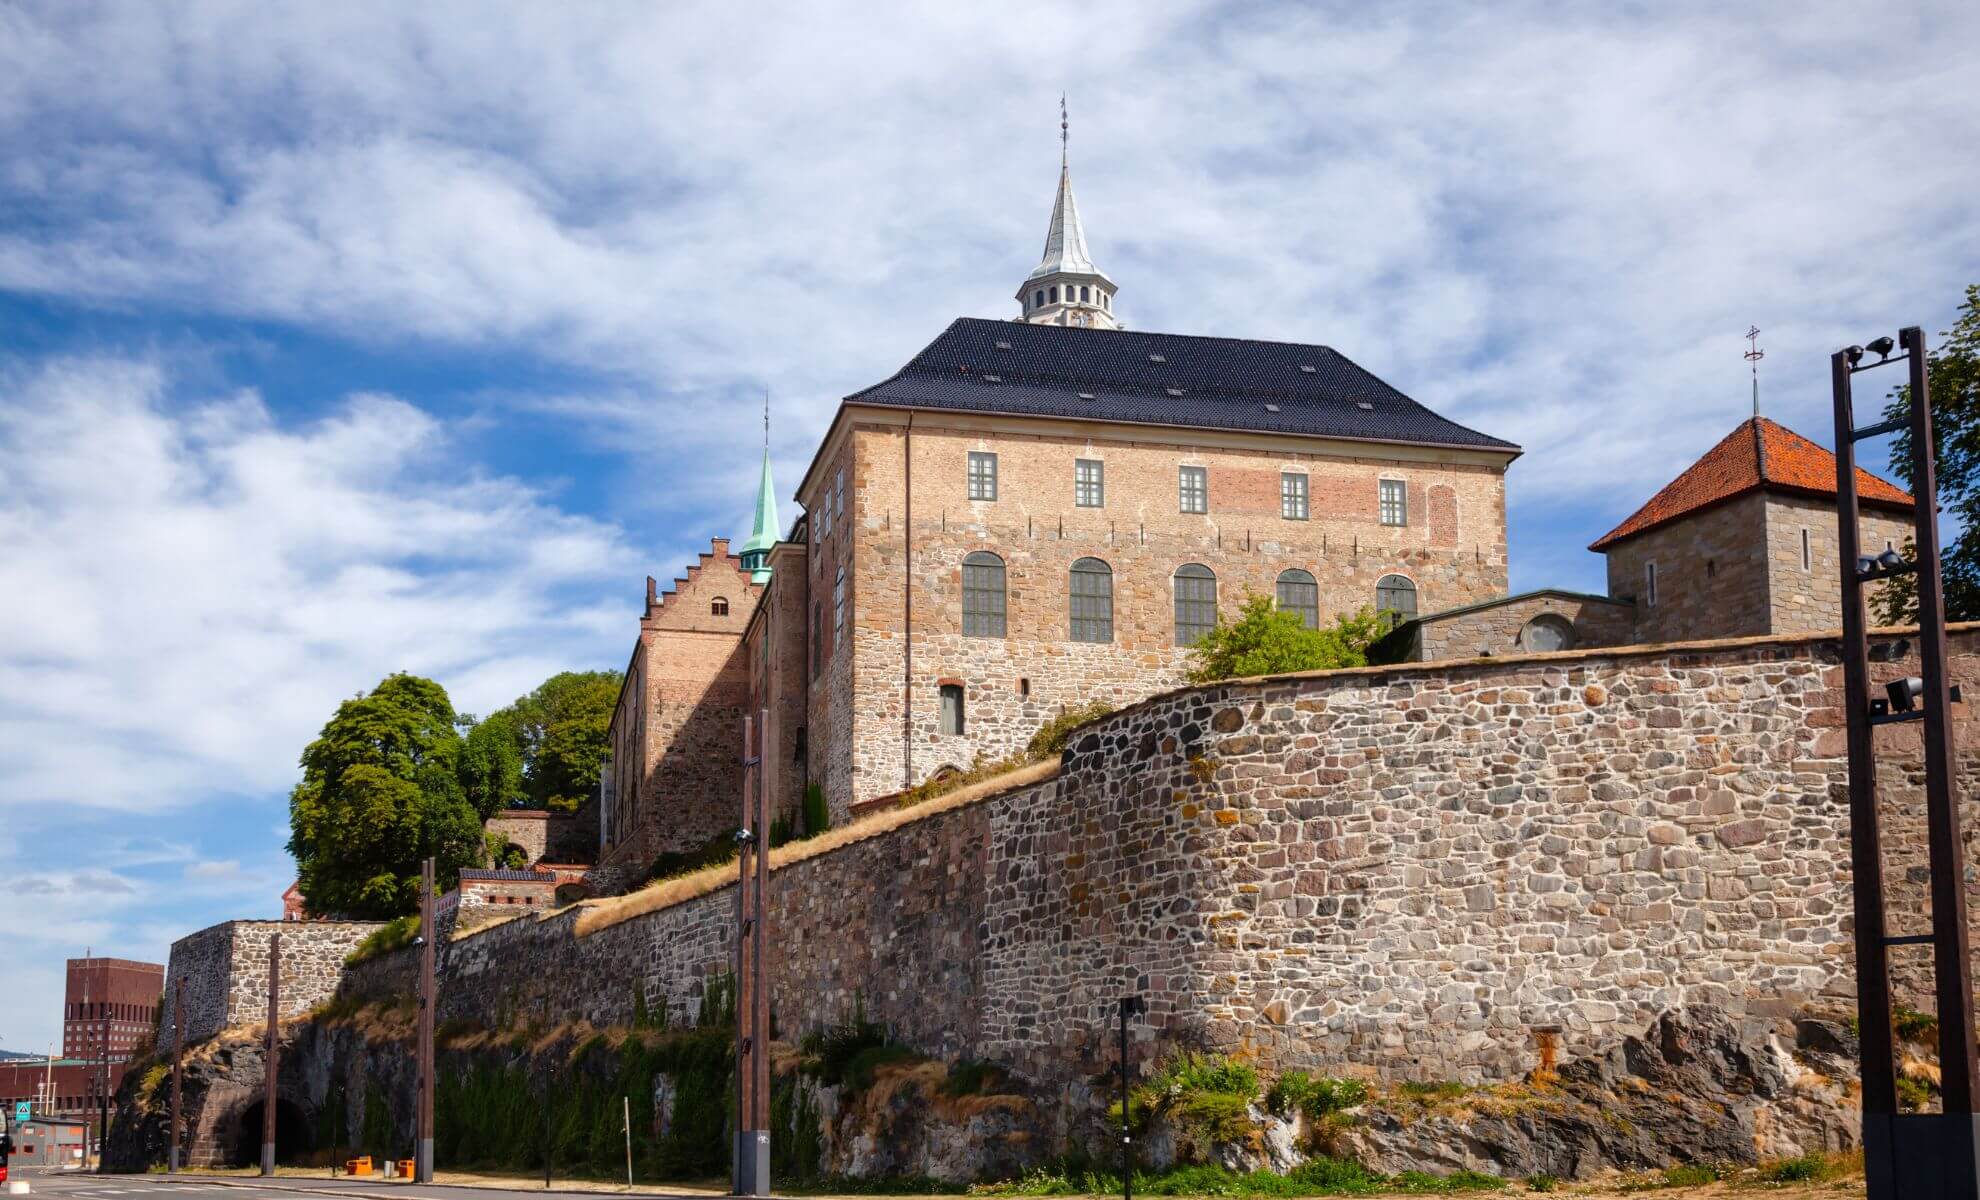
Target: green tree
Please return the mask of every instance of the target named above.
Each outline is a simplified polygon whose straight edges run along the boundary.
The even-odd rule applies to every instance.
[[[608,729],[622,683],[619,672],[560,672],[501,712],[514,714],[523,761],[524,792],[531,805],[567,812],[576,809],[597,790],[601,760],[608,746]]]
[[[1250,593],[1245,597],[1238,620],[1228,624],[1222,619],[1191,648],[1190,680],[1197,683],[1250,676],[1367,665],[1367,648],[1386,631],[1383,621],[1371,608],[1338,616],[1332,625],[1309,630],[1297,613],[1277,609],[1271,597]]]
[[[501,810],[526,805],[524,746],[521,723],[513,708],[500,710],[479,722],[465,715],[460,722],[467,727],[462,746],[459,773],[466,796],[478,815],[484,820]]]
[[[1927,382],[1933,410],[1937,487],[1943,527],[1956,528],[1958,536],[1942,548],[1945,615],[1948,620],[1980,619],[1980,285],[1969,285],[1953,328],[1940,334],[1941,344],[1927,359]],[[1889,624],[1913,623],[1917,618],[1916,593],[1913,579],[1901,575],[1886,585],[1874,604],[1878,619]],[[1891,470],[1910,490],[1917,490],[1912,472],[1910,435],[1908,429],[1892,437]],[[1885,412],[1887,420],[1908,417],[1910,397],[1908,384],[1892,390]],[[1904,554],[1911,557],[1915,547],[1907,541]]]
[[[479,818],[467,798],[459,775],[462,741],[446,690],[431,680],[402,673],[389,676],[369,693],[343,702],[302,756],[303,780],[292,790],[290,851],[297,861],[300,889],[309,911],[385,919],[409,913],[418,906],[420,860],[434,856],[441,890],[452,888],[462,867],[478,864],[483,853]]]

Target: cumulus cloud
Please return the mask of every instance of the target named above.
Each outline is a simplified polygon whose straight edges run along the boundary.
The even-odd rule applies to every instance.
[[[1472,13],[1284,7],[809,6],[773,23],[727,6],[591,7],[571,12],[434,5],[409,13],[339,5],[277,15],[227,2],[147,10],[46,7],[13,18],[13,82],[0,92],[0,126],[25,147],[0,195],[46,218],[0,235],[0,286],[108,302],[150,302],[306,324],[372,342],[518,346],[625,382],[564,410],[634,437],[669,436],[671,482],[736,487],[729,448],[747,441],[757,384],[771,385],[781,413],[780,467],[795,470],[838,396],[884,375],[956,313],[1003,314],[1040,241],[1054,171],[1053,100],[1072,91],[1075,166],[1099,259],[1123,283],[1122,311],[1142,327],[1326,341],[1454,417],[1523,442],[1532,458],[1515,470],[1514,502],[1622,512],[1742,415],[1741,332],[1751,320],[1768,329],[1771,409],[1820,433],[1821,354],[1859,329],[1944,314],[1980,239],[1969,164],[1956,153],[1903,154],[1907,130],[1952,147],[1980,136],[1980,115],[1959,83],[1980,13],[1950,0],[1893,12],[1868,55],[1850,5],[1802,5],[1791,19],[1700,4],[1572,13],[1535,3]],[[130,66],[106,81],[90,65],[112,58]]]
[[[547,662],[616,657],[625,630],[593,619],[599,587],[640,569],[616,525],[561,512],[517,480],[482,474],[449,458],[446,427],[421,409],[389,396],[356,395],[317,421],[285,428],[251,392],[179,405],[158,363],[93,357],[14,367],[0,374],[0,586],[10,598],[10,636],[0,647],[0,805],[161,812],[208,793],[279,794],[295,778],[295,755],[340,700],[403,668],[455,683],[461,708],[487,710],[538,682]],[[155,838],[126,842],[119,851],[130,860],[185,858],[183,847]]]

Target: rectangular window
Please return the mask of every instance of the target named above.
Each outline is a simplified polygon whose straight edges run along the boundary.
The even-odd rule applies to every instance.
[[[964,732],[964,698],[962,686],[957,684],[942,684],[940,688],[940,725],[942,735],[961,736]]]
[[[1098,460],[1077,459],[1075,466],[1075,502],[1078,507],[1104,507],[1104,463]]]
[[[831,493],[828,488],[824,493],[816,514],[816,529],[817,537],[821,541],[830,535],[832,524]]]
[[[1645,563],[1645,591],[1646,607],[1655,607],[1657,603],[1657,576],[1656,565],[1653,561]]]
[[[997,497],[997,457],[995,453],[969,452],[968,457],[968,498],[973,501],[995,501]]]
[[[840,567],[837,571],[833,590],[835,613],[835,643],[838,638],[843,636],[846,615],[845,588],[846,577],[844,568]]]
[[[1283,472],[1282,477],[1282,517],[1286,519],[1305,520],[1309,518],[1308,496],[1308,477],[1305,473]]]
[[[1800,532],[1800,545],[1801,569],[1805,572],[1811,571],[1812,563],[1811,534],[1809,529],[1803,528]]]
[[[834,519],[843,519],[845,503],[845,473],[843,468],[836,473],[834,508]]]
[[[1384,479],[1379,481],[1380,523],[1386,526],[1404,526],[1408,524],[1406,485],[1404,481]]]
[[[1199,466],[1182,466],[1179,470],[1179,511],[1188,514],[1207,514],[1207,469]]]

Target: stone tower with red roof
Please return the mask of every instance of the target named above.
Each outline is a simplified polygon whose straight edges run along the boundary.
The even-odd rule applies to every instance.
[[[1837,629],[1841,624],[1834,455],[1829,450],[1767,418],[1757,416],[1741,424],[1622,523],[1588,547],[1606,555],[1610,597],[1635,600],[1635,642],[1645,643]],[[1912,497],[1894,484],[1858,469],[1864,546],[1872,552],[1903,543],[1911,531]]]

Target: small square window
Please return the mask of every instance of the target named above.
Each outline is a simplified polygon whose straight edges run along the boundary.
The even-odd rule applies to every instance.
[[[1408,525],[1406,485],[1404,481],[1384,479],[1379,482],[1380,522],[1386,526],[1404,526]]]
[[[1308,477],[1305,473],[1283,472],[1282,477],[1282,518],[1305,521],[1309,516],[1308,491]]]
[[[1207,514],[1207,468],[1199,466],[1182,466],[1179,470],[1179,511],[1188,514]]]
[[[993,501],[997,499],[997,454],[984,452],[969,452],[968,457],[968,498],[973,501]]]
[[[1077,507],[1104,507],[1104,463],[1098,460],[1077,459],[1075,465],[1075,502]]]

